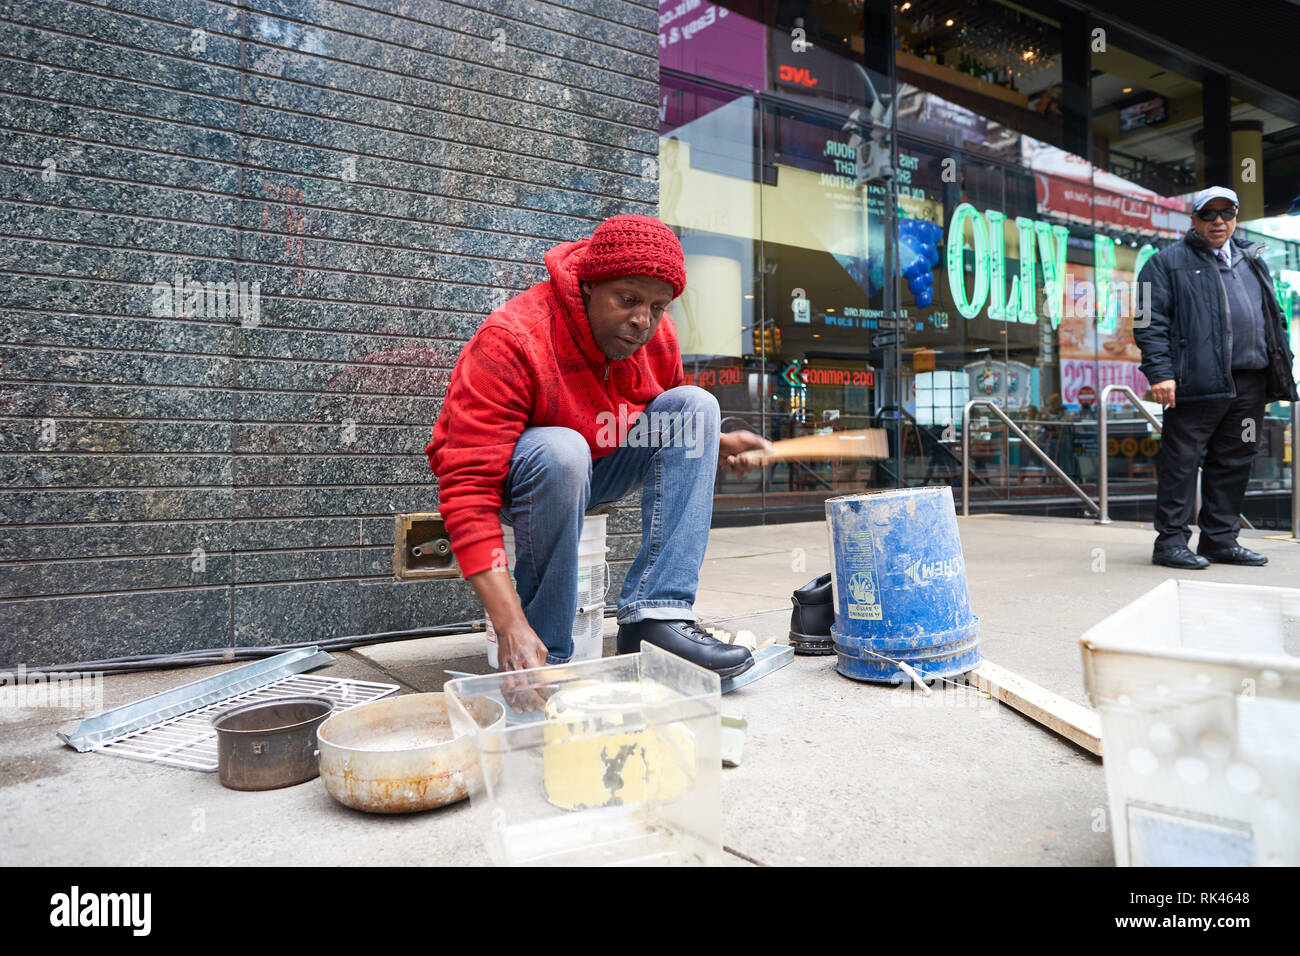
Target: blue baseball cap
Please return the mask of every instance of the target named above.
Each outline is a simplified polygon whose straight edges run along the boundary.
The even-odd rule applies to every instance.
[[[1211,200],[1217,198],[1228,199],[1235,207],[1240,205],[1237,194],[1231,189],[1219,186],[1213,186],[1197,192],[1192,197],[1193,210],[1198,211]]]

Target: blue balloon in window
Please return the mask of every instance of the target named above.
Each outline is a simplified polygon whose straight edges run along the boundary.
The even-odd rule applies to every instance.
[[[905,278],[918,306],[925,307],[933,302],[934,267],[941,261],[937,246],[943,237],[943,229],[936,224],[925,220],[904,217],[899,219],[897,230],[897,252],[899,272]],[[844,266],[860,285],[865,285],[868,295],[876,295],[884,286],[883,243],[878,244],[873,240],[866,260],[855,259]]]
[[[919,307],[926,307],[932,303],[934,278],[932,270],[939,262],[940,256],[937,247],[943,236],[943,231],[937,224],[919,219],[904,217],[898,222],[900,272],[906,279]]]

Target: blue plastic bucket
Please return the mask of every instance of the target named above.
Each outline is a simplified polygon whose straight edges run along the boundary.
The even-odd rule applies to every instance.
[[[952,677],[970,671],[982,662],[978,647],[978,619],[972,614],[951,488],[946,486],[903,489],[837,497],[825,502],[830,537],[835,618],[832,634],[840,674],[856,680],[895,683],[912,678],[896,663],[901,660],[927,678]]]

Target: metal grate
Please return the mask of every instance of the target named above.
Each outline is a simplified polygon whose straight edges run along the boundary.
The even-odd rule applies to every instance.
[[[218,769],[216,732],[212,726],[213,718],[231,708],[242,704],[305,695],[326,697],[334,703],[333,714],[388,695],[398,690],[398,685],[338,678],[310,676],[300,674],[280,679],[266,685],[205,706],[96,745],[92,749],[109,754],[212,773]]]

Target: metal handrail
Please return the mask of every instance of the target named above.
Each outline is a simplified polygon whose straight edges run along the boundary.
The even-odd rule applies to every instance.
[[[990,399],[974,399],[964,404],[962,415],[962,516],[969,516],[969,489],[970,467],[969,457],[970,441],[970,412],[973,407],[980,405],[986,406],[994,412],[1022,442],[1024,446],[1035,453],[1095,514],[1099,511],[1098,506],[1025,432]]]
[[[1300,539],[1300,402],[1292,402],[1291,450],[1292,478],[1292,539]]]
[[[1162,432],[1162,424],[1141,403],[1141,399],[1128,385],[1112,384],[1104,387],[1100,396],[1098,412],[1098,488],[1099,494],[1097,523],[1104,524],[1113,523],[1108,514],[1108,407],[1110,395],[1118,392],[1128,399],[1155,429],[1158,437]]]
[[[920,435],[928,435],[940,449],[951,458],[958,465],[962,465],[962,459],[941,440],[935,439],[933,435],[925,431],[916,418],[902,406],[892,405],[887,405],[882,407],[872,416],[872,420],[879,424],[883,423],[883,416],[886,411],[893,411],[909,420]],[[986,485],[992,487],[992,483],[987,478],[976,475],[978,479]]]
[[[1156,420],[1129,386],[1118,384],[1104,386],[1100,396],[1098,414],[1098,468],[1099,512],[1096,523],[1101,524],[1113,523],[1108,514],[1108,412],[1109,396],[1117,392],[1125,396],[1150,423],[1154,427],[1157,437],[1162,435],[1162,423]],[[1300,403],[1293,403],[1292,456],[1292,538],[1300,538],[1300,484],[1297,480],[1297,456],[1300,444],[1297,440],[1297,423],[1300,423]],[[1246,528],[1254,530],[1253,524],[1242,514],[1239,519]],[[1198,476],[1197,502],[1200,498]]]

